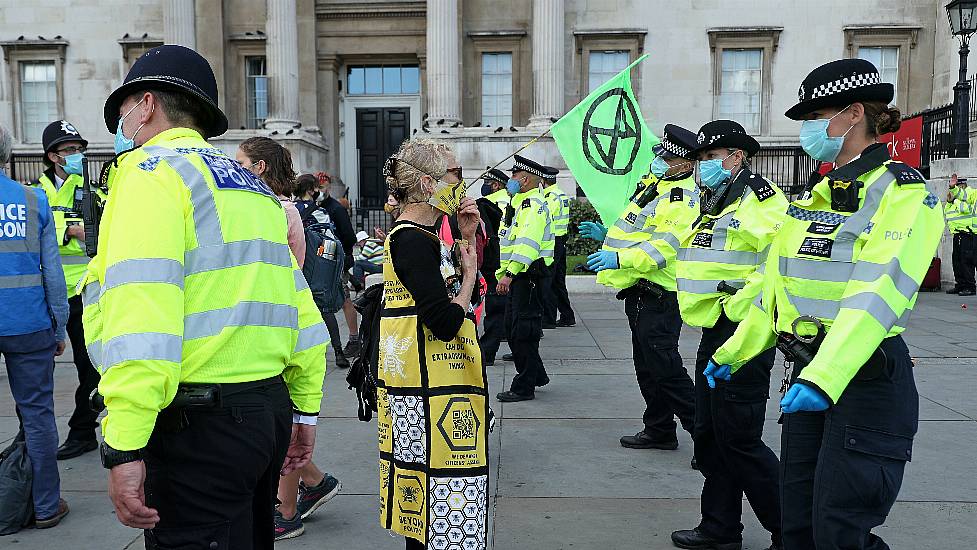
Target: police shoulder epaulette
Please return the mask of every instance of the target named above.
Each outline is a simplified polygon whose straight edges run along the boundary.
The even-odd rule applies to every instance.
[[[751,188],[753,192],[757,197],[758,201],[762,202],[774,196],[776,192],[770,181],[756,174],[750,173],[746,180],[747,185]]]
[[[682,188],[678,187],[672,187],[670,195],[670,202],[682,202],[684,199],[684,193]]]
[[[898,185],[913,184],[918,184],[925,183],[925,178],[915,169],[910,166],[900,162],[892,162],[887,165],[887,169],[895,176],[895,180]]]
[[[521,205],[521,208],[526,208],[531,207],[532,202],[530,198],[525,198]]]

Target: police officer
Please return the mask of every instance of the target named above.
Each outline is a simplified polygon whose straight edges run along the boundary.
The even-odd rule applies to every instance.
[[[947,290],[947,294],[958,294],[962,296],[971,296],[975,294],[975,268],[977,268],[977,243],[975,207],[977,203],[977,191],[967,187],[967,178],[958,178],[955,173],[951,178],[950,186],[944,208],[948,228],[952,236],[952,264],[955,281],[955,286]]]
[[[654,149],[656,156],[651,165],[651,172],[644,185],[619,218],[606,232],[602,249],[588,257],[588,268],[598,272],[597,282],[620,290],[618,298],[623,299],[632,334],[633,359],[639,388],[646,404],[641,432],[620,438],[621,445],[628,448],[673,450],[678,448],[674,416],[678,417],[684,429],[692,434],[695,416],[693,383],[682,363],[678,348],[682,323],[676,294],[675,261],[678,245],[687,238],[698,213],[698,194],[694,179],[693,151],[696,147],[696,134],[679,126],[669,124],[664,127],[663,139]],[[597,239],[604,232],[598,224],[586,222],[581,228],[581,236]]]
[[[48,528],[57,525],[68,512],[68,505],[60,496],[59,471],[56,460],[58,437],[54,411],[53,386],[54,357],[62,354],[65,348],[65,327],[69,310],[63,273],[58,256],[57,228],[45,193],[39,189],[27,188],[8,178],[1,168],[10,161],[12,140],[6,129],[0,126],[0,305],[4,312],[0,317],[0,354],[6,364],[8,381],[22,425],[33,474],[33,498],[36,528]]]
[[[875,66],[861,59],[836,60],[813,70],[800,85],[799,102],[785,113],[790,119],[801,120],[800,141],[805,151],[816,159],[836,166],[815,185],[811,197],[792,204],[783,227],[769,249],[761,301],[753,305],[733,337],[714,354],[709,376],[737,380],[742,363],[778,343],[794,361],[782,405],[783,544],[789,550],[890,548],[871,529],[883,523],[897,496],[918,424],[918,398],[910,355],[900,334],[905,328],[919,289],[942,236],[944,223],[939,201],[917,170],[891,159],[885,144],[876,143],[877,137],[900,128],[900,111],[888,105],[895,93],[892,84],[883,83]]]
[[[512,323],[509,340],[517,374],[513,379],[509,390],[498,394],[497,398],[505,403],[534,399],[535,388],[547,384],[549,380],[539,353],[539,344],[542,334],[542,308],[539,285],[547,270],[553,263],[555,243],[547,201],[541,190],[541,183],[544,176],[543,166],[520,155],[514,155],[515,163],[511,170],[512,174],[507,183],[507,190],[513,196],[505,217],[506,233],[500,236],[501,262],[497,273],[499,294],[509,295]]]
[[[505,212],[511,199],[505,187],[509,177],[502,171],[497,169],[490,169],[483,178],[482,195],[476,202],[487,238],[484,250],[481,272],[487,286],[484,302],[483,325],[483,334],[480,340],[483,366],[493,366],[501,341],[507,338],[506,310],[507,298],[497,293],[496,271],[500,265],[500,243],[499,236]]]
[[[109,470],[109,493],[121,523],[146,530],[146,548],[272,549],[274,500],[279,477],[307,463],[312,452],[325,366],[326,328],[287,243],[285,214],[273,192],[256,176],[205,140],[227,130],[227,119],[218,107],[217,84],[211,67],[200,54],[179,45],[165,45],[149,50],[134,63],[123,84],[108,97],[104,109],[105,126],[115,133],[116,157],[106,175],[113,190],[102,219],[100,248],[85,279],[86,329],[92,329],[90,350],[103,371],[99,389],[109,413],[103,421],[102,463]]]
[[[704,374],[709,358],[734,332],[738,322],[744,318],[752,301],[759,295],[762,275],[759,269],[769,244],[782,225],[788,201],[777,186],[749,169],[749,160],[760,150],[760,144],[735,121],[719,120],[705,124],[698,132],[696,150],[702,195],[700,199],[701,215],[693,225],[692,235],[682,244],[677,267],[678,300],[684,322],[702,328],[702,337],[696,357],[694,455],[705,478],[701,500],[701,520],[697,528],[672,532],[673,543],[680,548],[740,549],[742,537],[742,499],[745,494],[762,525],[772,534],[772,549],[781,549],[778,471],[778,458],[761,438],[774,354],[772,349],[750,361],[741,378],[711,391]]]
[[[82,218],[83,182],[83,166],[86,161],[85,152],[88,143],[69,121],[58,120],[49,124],[43,131],[42,142],[45,154],[44,161],[47,169],[29,185],[44,191],[51,206],[66,285],[66,293],[70,309],[67,325],[67,334],[70,341],[79,384],[75,392],[75,408],[68,422],[69,432],[65,441],[58,449],[57,458],[61,460],[73,458],[97,448],[96,430],[97,414],[89,405],[89,397],[98,384],[99,376],[87,353],[82,320],[82,304],[80,296],[76,296],[76,287],[84,272],[89,261],[85,247],[85,230]]]
[[[554,263],[550,271],[551,278],[547,287],[542,290],[545,298],[543,327],[575,327],[575,315],[570,302],[566,284],[566,248],[570,219],[570,198],[559,186],[557,182],[559,170],[549,166],[544,166],[544,195],[547,199],[553,220],[553,231],[555,238]],[[556,318],[559,311],[559,319]]]

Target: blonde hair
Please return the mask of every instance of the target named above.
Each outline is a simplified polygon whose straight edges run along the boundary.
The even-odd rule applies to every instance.
[[[414,202],[427,199],[419,184],[422,177],[426,175],[439,180],[446,174],[449,167],[447,157],[453,154],[453,150],[447,144],[433,140],[425,139],[411,139],[403,142],[395,154],[388,159],[384,166],[384,174],[387,187],[401,203],[408,202]]]

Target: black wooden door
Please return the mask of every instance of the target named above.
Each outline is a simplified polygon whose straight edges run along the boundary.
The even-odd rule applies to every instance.
[[[409,108],[356,108],[356,131],[359,162],[359,186],[360,192],[359,205],[365,207],[382,205],[386,200],[386,186],[381,172],[384,161],[396,151],[409,134]]]

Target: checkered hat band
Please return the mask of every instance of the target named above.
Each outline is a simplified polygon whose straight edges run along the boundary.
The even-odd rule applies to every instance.
[[[832,82],[818,86],[812,90],[810,99],[816,99],[840,93],[845,91],[882,83],[879,73],[870,73],[848,76]],[[804,100],[803,95],[799,100]]]
[[[541,178],[546,178],[547,176],[537,169],[529,166],[516,160],[513,171],[524,171],[537,176]]]
[[[663,148],[670,153],[680,157],[686,157],[690,156],[690,150],[671,142],[667,139],[664,139],[660,142]]]

